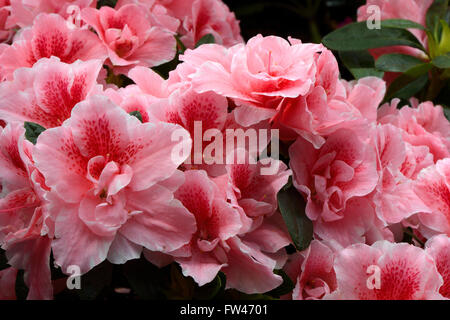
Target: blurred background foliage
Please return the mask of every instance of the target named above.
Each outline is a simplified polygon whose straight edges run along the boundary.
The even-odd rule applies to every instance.
[[[270,35],[276,35],[286,38],[289,36],[300,39],[304,42],[313,42],[320,43],[323,37],[338,27],[356,20],[356,16],[357,8],[366,3],[365,0],[278,0],[274,1],[254,0],[223,0],[229,7],[231,11],[235,12],[236,16],[240,21],[243,36],[246,41],[253,36],[260,33],[265,36]]]

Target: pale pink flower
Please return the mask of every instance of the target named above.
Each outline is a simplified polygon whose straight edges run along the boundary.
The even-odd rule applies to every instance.
[[[135,82],[135,85],[130,85],[127,87],[137,87],[142,93],[151,97],[155,99],[155,101],[160,100],[158,99],[168,98],[170,94],[173,90],[169,89],[169,80],[165,80],[158,74],[154,71],[149,68],[143,67],[138,66],[130,70],[127,75],[130,78]]]
[[[96,81],[103,62],[99,60],[92,60],[84,62],[78,61],[72,64],[61,63],[56,57],[50,59],[42,59],[31,68],[22,68],[16,71],[12,81],[7,81],[0,84],[0,117],[8,122],[22,122],[27,121],[39,124],[45,128],[60,126],[64,121],[70,117],[72,109],[76,104],[92,94],[101,92],[101,86],[97,85]]]
[[[443,278],[444,284],[440,287],[439,291],[441,295],[449,299],[450,299],[450,238],[445,235],[438,235],[428,240],[425,246],[425,251],[433,257],[438,271]]]
[[[249,152],[244,149],[236,148],[228,156],[226,168],[226,174],[217,178],[216,181],[231,203],[241,214],[243,226],[241,232],[246,231],[253,230],[259,226],[265,218],[274,214],[278,207],[277,194],[280,190],[288,181],[291,172],[283,162],[269,158],[257,160]],[[243,161],[239,162],[241,156],[243,156]]]
[[[72,8],[76,7],[80,9],[88,7],[95,7],[97,3],[97,0],[29,0],[25,1],[21,0],[8,0],[11,4],[11,16],[8,20],[9,27],[12,27],[16,25],[23,28],[32,25],[36,17],[41,13],[56,13],[64,18],[68,18],[72,12]]]
[[[0,0],[0,43],[3,42],[9,41],[13,34],[12,28],[11,27],[7,27],[7,19],[9,18],[10,14],[10,4],[9,0]]]
[[[265,218],[262,224],[254,230],[246,234],[228,240],[227,244],[230,248],[227,257],[227,265],[222,270],[225,274],[227,278],[227,288],[233,288],[248,294],[263,293],[272,290],[281,285],[283,281],[281,276],[275,274],[273,270],[282,269],[287,259],[287,255],[284,247],[288,246],[291,241],[285,225],[280,213],[276,212],[272,216]]]
[[[316,59],[321,51],[327,50],[321,45],[311,44],[303,44],[294,39],[290,39],[291,43],[281,38],[273,36],[264,37],[259,35],[249,40],[246,45],[239,44],[227,50],[219,46],[209,46],[209,53],[213,56],[212,60],[208,58],[201,63],[195,61],[197,71],[191,76],[194,89],[199,92],[213,91],[219,94],[233,99],[238,106],[236,110],[236,120],[239,125],[248,126],[274,117],[277,113],[277,109],[284,98],[295,98],[306,95],[313,88],[316,81]],[[190,57],[194,55],[187,51],[186,55],[180,58],[187,63],[190,63]]]
[[[0,57],[1,72],[0,78],[12,79],[14,71],[21,67],[32,67],[36,62],[42,58],[58,57],[63,62],[68,63],[72,63],[79,59],[85,61],[94,59],[105,60],[107,56],[106,50],[101,42],[95,34],[91,31],[74,27],[70,27],[66,21],[60,16],[56,14],[40,14],[34,21],[32,27],[24,29],[14,41],[12,45],[2,50]]]
[[[139,257],[143,247],[153,251],[169,252],[178,249],[187,243],[195,229],[195,220],[179,201],[173,199],[173,193],[183,182],[183,177],[177,168],[184,159],[172,156],[172,150],[180,142],[173,142],[171,138],[174,131],[184,129],[171,124],[143,124],[136,118],[128,114],[104,96],[93,96],[88,100],[80,103],[72,110],[72,116],[59,127],[47,130],[40,135],[33,154],[37,166],[45,178],[45,182],[51,189],[47,196],[50,201],[50,212],[55,221],[55,239],[52,244],[52,248],[56,263],[65,271],[68,265],[79,265],[83,274],[106,259],[114,263],[122,263]],[[183,140],[181,147],[190,147],[191,141]]]
[[[434,0],[367,0],[366,5],[362,6],[358,9],[358,21],[365,21],[375,12],[368,10],[371,6],[377,6],[381,11],[381,20],[392,19],[405,19],[413,21],[425,26],[426,26],[426,14],[433,1]],[[388,47],[370,50],[376,59],[383,54],[392,53],[401,53],[416,56],[420,58],[424,57],[423,53],[417,49],[404,46],[397,46],[393,47]],[[417,29],[409,29],[418,39],[426,48],[427,42],[427,37],[425,31]]]
[[[443,283],[442,279],[437,270],[433,258],[422,249],[405,243],[392,243],[388,241],[380,241],[370,246],[363,244],[355,244],[339,252],[335,257],[334,268],[336,274],[338,290],[327,297],[329,299],[362,300],[416,300],[443,299],[438,290]],[[376,278],[378,274],[380,276],[378,285]]]
[[[181,35],[181,41],[189,48],[193,48],[198,41],[204,36],[208,34],[213,34],[216,43],[226,47],[230,47],[238,43],[244,42],[240,32],[239,22],[236,18],[234,13],[230,11],[228,7],[220,0],[203,0],[187,1],[173,0],[170,4],[166,4],[167,9],[176,6],[180,6],[180,2],[192,2],[188,12],[182,14],[177,16],[181,21],[179,32]]]
[[[318,240],[313,240],[308,248],[302,252],[298,252],[291,256],[285,267],[285,270],[289,277],[295,281],[295,287],[292,293],[292,299],[297,300],[316,300],[321,299],[326,295],[336,290],[337,287],[336,276],[334,269],[334,252],[327,246]]]
[[[450,236],[450,157],[437,162],[435,166],[431,166],[421,171],[418,176],[414,186],[414,190],[417,195],[426,205],[429,209],[426,212],[419,214],[419,219],[422,225],[418,228],[424,236],[429,237],[436,234],[443,233]]]
[[[133,67],[138,65],[149,67],[160,65],[173,59],[176,52],[176,40],[171,32],[158,26],[152,25],[142,8],[133,4],[128,4],[116,10],[112,8],[105,6],[98,9],[88,8],[83,10],[81,14],[84,21],[94,28],[100,38],[107,48],[109,56],[109,63],[118,72],[125,73]]]
[[[32,144],[24,139],[25,130],[22,126],[15,124],[0,130],[0,164],[2,169],[0,173],[0,182],[5,190],[7,195],[0,199],[0,244],[5,251],[8,263],[15,268],[25,270],[25,282],[29,288],[28,299],[51,299],[53,295],[49,265],[52,233],[52,223],[48,220],[48,216],[43,198],[46,187],[40,174],[35,168],[31,158]]]
[[[402,130],[389,124],[378,126],[375,134],[376,146],[378,158],[380,179],[375,192],[373,198],[377,213],[380,219],[390,224],[399,222],[417,213],[429,210],[413,190],[414,181],[412,171],[416,171],[417,164],[417,160],[421,155],[422,150],[418,147],[414,147],[403,141],[402,136]],[[432,164],[431,155],[427,152],[424,160],[428,165]],[[409,154],[415,155],[409,158]]]
[[[180,249],[170,253],[171,257],[163,257],[147,251],[146,258],[160,266],[169,263],[173,259],[181,265],[184,275],[193,277],[200,286],[212,281],[219,271],[224,272],[227,277],[227,288],[233,288],[249,294],[266,292],[278,286],[282,283],[281,277],[273,273],[274,269],[282,268],[286,260],[286,255],[283,248],[289,244],[289,237],[280,214],[275,214],[268,218],[253,231],[245,234],[240,234],[242,230],[242,223],[240,213],[227,201],[223,192],[207,175],[205,171],[197,170],[185,171],[186,182],[176,191],[175,195],[197,220],[197,230],[189,244]]]
[[[128,4],[135,4],[143,8],[147,12],[147,17],[153,25],[157,25],[162,27],[174,33],[176,33],[180,26],[181,22],[178,18],[173,16],[165,6],[161,4],[156,0],[118,0],[115,7],[116,10]],[[188,1],[183,1],[183,3],[190,2]]]
[[[104,91],[103,94],[108,97],[116,104],[128,113],[138,111],[140,114],[144,123],[149,122],[150,118],[149,113],[149,109],[154,99],[150,96],[142,92],[138,86],[132,85],[127,85],[129,86],[117,89],[109,88]]]
[[[357,81],[348,82],[339,79],[338,63],[330,51],[323,51],[319,58],[318,63],[317,80],[314,88],[308,95],[293,99],[285,99],[274,122],[275,127],[281,127],[281,139],[290,140],[294,139],[299,135],[313,144],[317,149],[326,142],[326,138],[341,128],[350,128],[357,132],[359,136],[367,136],[367,129],[376,121],[377,109],[383,98],[386,90],[385,82],[379,78],[371,77],[364,78]]]
[[[160,24],[179,34],[184,45],[188,48],[194,48],[195,44],[204,36],[208,34],[213,34],[216,43],[226,47],[230,47],[238,43],[242,43],[243,39],[240,34],[239,22],[235,16],[221,0],[119,0],[116,6],[118,8],[130,3],[138,4],[143,7],[153,15]],[[176,20],[177,24],[172,20]]]
[[[403,139],[407,142],[414,146],[425,146],[429,148],[429,152],[433,154],[435,162],[442,159],[450,157],[450,123],[445,117],[442,106],[436,105],[429,101],[421,103],[414,99],[411,100],[411,107],[407,106],[397,109],[399,99],[394,99],[391,104],[385,104],[379,109],[378,120],[382,124],[389,123],[403,130]]]
[[[181,264],[184,276],[192,276],[197,283],[201,286],[212,281],[217,274],[227,262],[226,257],[226,251],[228,247],[224,242],[238,234],[242,226],[239,214],[230,204],[228,204],[218,188],[208,177],[205,171],[185,171],[186,182],[175,192],[175,197],[180,200],[183,204],[195,218],[197,223],[197,230],[190,242],[182,251],[181,256],[174,259]]]
[[[364,243],[370,245],[377,241],[382,240],[394,241],[394,236],[390,229],[387,227],[386,223],[377,216],[375,209],[369,199],[365,198],[353,198],[347,201],[345,210],[343,210],[341,219],[333,221],[326,221],[321,219],[314,221],[314,233],[318,239],[322,239],[332,248],[339,250],[353,244],[360,243]]]
[[[167,99],[163,99],[152,104],[149,111],[151,122],[156,122],[161,121],[180,125],[188,131],[194,143],[188,163],[184,166],[188,168],[193,167],[204,169],[215,176],[224,172],[224,165],[221,165],[214,160],[205,158],[204,153],[208,145],[218,139],[225,139],[221,135],[225,128],[230,128],[229,124],[231,116],[227,113],[228,104],[227,99],[213,92],[208,92],[200,94],[191,89],[184,90],[176,90]],[[204,141],[204,136],[207,131],[212,134],[211,141]],[[224,163],[224,157],[220,154],[220,163]]]
[[[307,197],[306,213],[310,219],[314,221],[320,218],[327,222],[343,219],[347,201],[355,197],[363,197],[373,191],[378,181],[376,156],[374,148],[360,139],[354,132],[348,129],[340,129],[330,136],[322,147],[318,150],[311,144],[300,137],[289,149],[290,159],[290,166],[293,171],[293,182],[295,187]]]

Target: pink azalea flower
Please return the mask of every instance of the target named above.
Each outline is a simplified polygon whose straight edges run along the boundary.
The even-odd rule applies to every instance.
[[[441,295],[449,299],[450,299],[450,238],[444,235],[439,235],[434,237],[427,241],[425,251],[433,257],[435,261],[437,269],[443,279],[444,283],[440,288],[439,291]]]
[[[11,16],[8,20],[8,24],[11,28],[16,25],[23,28],[32,25],[36,17],[41,13],[56,13],[65,18],[69,16],[72,11],[73,6],[79,8],[95,7],[97,3],[97,0],[29,0],[25,1],[21,0],[8,0],[11,4]]]
[[[153,26],[147,17],[147,15],[138,5],[130,4],[122,7],[116,10],[106,6],[100,8],[99,10],[91,8],[84,9],[81,14],[84,21],[94,28],[100,38],[107,48],[109,56],[109,63],[114,67],[117,72],[125,73],[133,67],[138,65],[149,67],[160,65],[173,59],[176,52],[176,40],[171,32],[158,26]]]
[[[313,87],[316,81],[315,77],[317,68],[315,61],[319,52],[325,50],[324,46],[312,44],[302,44],[297,40],[291,38],[291,43],[281,38],[273,36],[265,37],[259,35],[249,40],[246,45],[239,44],[226,51],[221,46],[209,46],[209,51],[213,58],[199,63],[195,60],[196,56],[187,51],[181,59],[189,64],[192,56],[195,64],[199,65],[196,72],[191,76],[194,89],[199,92],[213,91],[219,94],[233,99],[239,107],[236,111],[236,122],[243,126],[249,126],[274,117],[283,98],[295,98],[306,95]]]
[[[119,106],[128,113],[138,111],[140,114],[144,123],[149,122],[150,118],[149,113],[150,113],[149,109],[154,99],[150,96],[142,92],[137,86],[133,85],[129,85],[129,86],[117,89],[109,88],[104,91],[103,95],[109,97],[113,102]]]
[[[353,244],[360,243],[364,243],[370,245],[380,240],[394,241],[394,236],[390,229],[387,227],[386,223],[377,216],[375,209],[369,199],[365,198],[353,198],[348,201],[345,209],[342,213],[343,218],[333,221],[326,221],[322,219],[314,221],[314,233],[318,239],[322,239],[331,247],[336,250],[339,250]]]
[[[396,99],[391,102],[393,103],[384,105],[379,109],[378,120],[381,123],[390,123],[398,127],[403,130],[403,139],[407,142],[414,146],[425,146],[429,148],[429,152],[433,154],[435,162],[441,159],[450,157],[450,123],[445,117],[442,106],[436,105],[431,102],[425,102],[419,104],[417,100],[413,99],[411,101],[412,107],[405,106],[398,110],[397,106],[400,100]]]
[[[156,0],[120,0],[116,2],[115,10],[119,9],[124,6],[130,4],[135,4],[143,8],[147,12],[147,17],[153,25],[157,25],[169,30],[174,33],[176,33],[181,23],[179,19],[171,15],[167,8],[165,7]],[[188,2],[187,0],[182,2]]]
[[[380,241],[371,246],[363,244],[355,244],[339,252],[335,258],[334,269],[336,273],[338,290],[326,298],[333,299],[362,300],[417,300],[442,299],[439,290],[443,282],[436,268],[433,258],[422,249],[405,243],[392,243],[388,241]],[[377,281],[371,281],[370,277],[376,277],[379,269],[379,285],[377,289]]]
[[[355,133],[348,129],[340,129],[330,136],[321,148],[317,150],[308,142],[300,138],[289,148],[290,160],[290,166],[293,171],[293,182],[295,187],[307,197],[306,213],[310,219],[314,221],[320,218],[326,221],[342,220],[347,201],[355,197],[364,197],[374,190],[379,178],[377,172],[376,155],[373,147],[361,141]]]
[[[10,14],[10,4],[9,0],[0,0],[0,43],[3,42],[9,41],[13,34],[13,32],[10,27],[7,27],[7,19],[9,18]]]
[[[420,153],[420,149],[411,146],[402,140],[402,130],[388,124],[378,126],[376,132],[376,143],[380,172],[381,177],[378,184],[373,198],[379,218],[390,224],[400,222],[416,213],[429,211],[428,209],[413,190],[414,180],[411,174],[411,169],[415,171],[417,164],[416,160]],[[431,159],[428,156],[425,161],[429,164],[433,164]],[[416,157],[409,158],[407,153],[414,153]]]
[[[285,99],[274,125],[281,128],[281,138],[285,140],[293,140],[299,135],[313,144],[316,148],[320,148],[329,136],[341,128],[350,128],[358,133],[361,137],[367,135],[367,130],[376,120],[376,111],[384,96],[386,88],[383,80],[373,77],[364,78],[357,81],[348,82],[339,79],[339,72],[336,60],[330,51],[325,51],[319,56],[316,86],[310,93],[305,96],[294,99]]]
[[[221,0],[119,0],[116,6],[118,8],[130,3],[135,3],[151,11],[153,16],[156,16],[159,23],[182,36],[181,40],[187,48],[194,48],[195,44],[204,36],[211,33],[215,39],[215,43],[228,47],[243,42],[240,32],[239,21],[237,21],[235,16]],[[172,20],[176,19],[176,23]]]
[[[381,11],[381,20],[392,19],[405,19],[413,21],[426,26],[426,14],[433,1],[434,0],[367,0],[366,4],[358,9],[358,21],[365,21],[374,13],[367,9],[371,6],[377,6]],[[421,51],[409,47],[401,46],[394,47],[388,47],[370,50],[376,59],[383,54],[392,53],[401,53],[416,56],[422,59],[423,55]],[[427,43],[427,37],[425,31],[417,29],[411,29],[410,31],[414,34],[421,43],[426,47]]]
[[[195,218],[197,223],[197,231],[192,238],[189,244],[184,248],[183,253],[184,257],[176,257],[175,260],[179,262],[183,270],[184,276],[192,276],[199,285],[203,285],[212,281],[218,273],[227,262],[226,257],[226,250],[230,250],[224,242],[238,234],[242,226],[239,214],[230,204],[228,204],[216,185],[210,180],[204,171],[198,171],[194,170],[185,172],[186,181],[175,193],[176,198],[180,200],[183,204]]]
[[[286,255],[281,249],[288,245],[290,241],[283,222],[279,214],[266,219],[258,228],[248,234],[240,234],[242,230],[242,224],[240,213],[228,203],[222,190],[207,176],[206,172],[197,170],[185,171],[186,182],[176,191],[175,195],[191,213],[197,221],[197,230],[189,244],[179,250],[170,253],[173,258],[162,257],[151,252],[146,252],[147,259],[160,265],[169,263],[173,259],[179,263],[185,276],[191,276],[200,286],[212,281],[219,271],[223,271],[227,277],[227,288],[233,288],[248,294],[266,292],[278,286],[282,283],[281,277],[273,273],[274,269],[282,267],[286,260]]]
[[[424,202],[429,209],[426,212],[419,214],[419,219],[422,224],[419,229],[424,236],[429,237],[436,234],[444,233],[450,236],[450,157],[437,162],[435,166],[431,166],[421,171],[418,176],[414,188],[414,190],[419,198]]]
[[[182,22],[179,32],[182,35],[181,40],[188,48],[193,48],[198,41],[204,36],[208,34],[213,34],[216,43],[226,47],[230,47],[236,44],[244,42],[240,32],[239,22],[236,18],[234,13],[230,11],[228,7],[220,0],[196,0],[194,1],[184,1],[192,3],[187,12],[177,16]],[[179,6],[182,1],[178,0],[173,0],[170,4],[166,4],[166,7],[171,8],[175,6]]]
[[[231,120],[227,113],[228,103],[226,98],[211,92],[200,94],[191,89],[184,90],[176,90],[167,99],[163,99],[151,105],[150,114],[151,121],[156,122],[161,121],[171,123],[178,124],[187,130],[192,138],[195,142],[189,159],[189,163],[185,165],[186,169],[192,167],[205,169],[211,174],[215,176],[224,173],[224,166],[217,163],[213,163],[214,159],[206,159],[204,156],[205,149],[213,140],[220,139],[224,139],[219,135],[227,128],[231,128],[227,125]],[[203,141],[204,134],[208,131],[214,130],[211,141]],[[200,126],[201,124],[201,130],[195,128]]]
[[[68,63],[72,63],[79,59],[85,61],[94,59],[98,59],[103,61],[106,57],[106,50],[96,35],[92,32],[88,30],[71,27],[68,24],[62,17],[56,14],[40,14],[34,21],[32,27],[24,29],[12,45],[2,50],[0,57],[0,64],[2,67],[0,78],[12,79],[14,71],[21,67],[32,67],[36,62],[42,58],[58,57],[63,62]]]
[[[294,254],[290,259],[285,267],[286,272],[291,278],[295,280],[295,287],[292,293],[292,299],[297,300],[318,300],[335,291],[337,287],[336,276],[334,269],[334,252],[327,246],[318,240],[313,240],[310,245],[306,250]]]
[[[226,167],[226,174],[216,179],[216,181],[236,209],[240,211],[243,225],[241,232],[247,232],[256,228],[262,223],[265,218],[274,214],[278,207],[277,194],[280,189],[287,183],[291,172],[283,162],[276,160],[270,159],[270,162],[262,160],[256,161],[248,151],[241,149],[236,149],[229,155],[234,161],[228,160]],[[239,163],[238,160],[240,155],[244,155],[244,163]],[[264,170],[271,171],[264,174]]]
[[[248,294],[263,293],[272,290],[281,285],[283,281],[281,276],[274,274],[274,269],[282,269],[286,261],[287,257],[284,247],[286,247],[291,241],[279,211],[273,215],[265,219],[262,225],[253,231],[241,236],[234,237],[226,242],[230,249],[227,256],[227,265],[222,270],[227,277],[227,288],[233,288],[237,290]]]
[[[164,80],[149,68],[137,67],[133,68],[127,75],[134,80],[137,86],[129,86],[125,89],[140,94],[141,99],[145,99],[149,102],[146,111],[150,122],[165,122],[178,124],[186,129],[190,134],[193,140],[196,139],[188,163],[183,164],[185,168],[192,168],[206,170],[210,176],[216,177],[226,173],[225,165],[227,154],[226,130],[241,128],[236,122],[234,112],[228,113],[229,103],[226,98],[211,91],[199,93],[192,89],[192,85],[187,76],[186,64],[181,64],[179,68],[169,74],[169,80]],[[213,147],[222,138],[223,153],[217,155]],[[257,129],[268,129],[268,125],[261,124],[252,128]],[[245,146],[251,148],[255,146]]]
[[[48,216],[43,198],[46,187],[40,174],[35,168],[31,158],[32,144],[24,139],[24,127],[17,125],[9,125],[5,128],[0,130],[0,164],[2,168],[0,172],[0,181],[6,192],[6,196],[0,199],[0,244],[5,251],[8,263],[16,269],[25,270],[25,282],[29,288],[28,299],[51,299],[53,295],[49,265],[52,233],[52,223],[48,220]]]
[[[171,124],[143,124],[136,118],[128,114],[104,96],[93,96],[88,100],[80,103],[73,109],[71,118],[64,122],[62,126],[47,130],[40,136],[33,152],[33,157],[47,184],[51,189],[47,196],[51,200],[49,210],[55,221],[55,239],[52,244],[55,261],[65,272],[68,265],[78,265],[83,274],[106,259],[114,263],[122,263],[139,257],[143,247],[150,250],[160,252],[168,252],[178,249],[189,241],[195,229],[195,220],[179,201],[173,199],[173,192],[184,182],[177,168],[183,160],[172,156],[172,150],[178,143],[170,140],[174,131],[184,129]],[[181,147],[190,147],[190,141],[184,140]]]
[[[21,68],[15,72],[13,80],[0,83],[0,118],[10,122],[22,122],[27,121],[36,123],[46,128],[59,126],[70,117],[73,107],[90,95],[101,91],[101,86],[97,85],[96,81],[103,62],[99,60],[92,60],[84,62],[78,61],[72,64],[61,63],[56,57],[49,59],[42,59],[31,68]]]

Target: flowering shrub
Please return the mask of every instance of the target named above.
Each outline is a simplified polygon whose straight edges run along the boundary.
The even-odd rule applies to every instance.
[[[236,17],[221,0],[20,1],[0,0],[0,249],[0,299],[31,299],[121,297],[148,299],[276,298],[287,299],[450,299],[450,130],[448,99],[450,72],[450,36],[448,0],[370,0],[358,10],[358,20],[327,35],[321,44],[302,42],[299,38],[256,35],[244,43]],[[355,79],[342,79],[339,61],[348,68]]]

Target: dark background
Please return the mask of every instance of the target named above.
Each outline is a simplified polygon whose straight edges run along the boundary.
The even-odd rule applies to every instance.
[[[283,37],[291,36],[299,39],[305,42],[320,42],[321,38],[341,25],[356,20],[356,16],[357,8],[364,4],[366,0],[281,0],[275,1],[253,0],[223,0],[235,14],[240,23],[243,37],[246,40],[260,33],[265,36],[270,35],[275,35]]]

